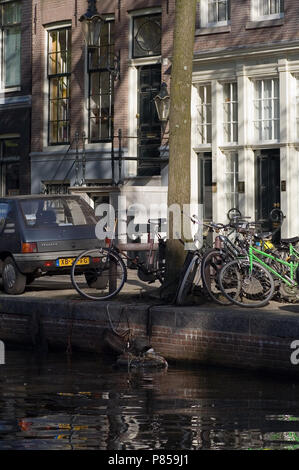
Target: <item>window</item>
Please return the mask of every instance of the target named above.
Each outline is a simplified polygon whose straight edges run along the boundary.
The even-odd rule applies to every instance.
[[[199,127],[200,143],[202,144],[211,143],[211,124],[212,120],[211,109],[211,85],[204,85],[199,87],[199,103],[197,108],[198,110]]]
[[[161,54],[161,14],[156,14],[158,15],[137,16],[133,18],[133,44],[132,58],[153,56]]]
[[[283,16],[284,8],[284,0],[253,0],[253,16],[255,20],[262,20],[279,18]]]
[[[224,141],[228,143],[231,142],[238,142],[238,106],[237,87],[237,83],[227,83],[223,85],[223,111]]]
[[[296,83],[296,112],[295,110],[296,116],[296,138],[298,141],[299,137],[299,75],[297,75],[296,77],[295,75]]]
[[[94,225],[96,222],[92,209],[87,206],[87,204],[77,199],[67,198],[63,199],[59,198],[53,198],[49,197],[44,199],[39,198],[35,199],[25,199],[20,202],[21,209],[23,214],[26,225],[34,227],[47,222],[49,223],[51,218],[51,223],[60,226],[69,226]]]
[[[228,210],[232,208],[238,208],[239,204],[238,185],[238,153],[228,153],[226,156],[226,166],[225,181],[227,206]]]
[[[98,48],[93,48],[89,50],[88,55],[89,87],[89,141],[94,142],[111,140],[113,136],[114,90],[114,80],[113,76],[114,64],[114,21],[106,21],[101,30]]]
[[[20,65],[21,61],[21,2],[4,2],[0,0],[0,54],[1,62],[0,66],[1,74],[1,88],[8,88],[20,85],[21,79],[21,69]]]
[[[7,202],[1,202],[0,205],[0,233],[2,233],[6,223],[7,217],[8,214],[11,209],[11,204]]]
[[[227,25],[230,19],[230,0],[204,0],[200,2],[200,15],[201,19],[200,21],[201,27],[222,26]]]
[[[199,204],[203,204],[203,216],[204,220],[212,220],[212,158],[211,153],[204,153],[199,155],[198,175],[199,187]]]
[[[296,138],[299,139],[299,76],[297,77],[296,78]]]
[[[258,80],[254,82],[254,133],[255,141],[262,141],[279,140],[279,83],[278,79],[266,79],[264,80]]]
[[[71,28],[64,28],[62,29],[52,30],[48,32],[48,70],[49,92],[49,125],[48,140],[50,145],[69,143],[69,136],[70,130],[69,115],[71,56]]]

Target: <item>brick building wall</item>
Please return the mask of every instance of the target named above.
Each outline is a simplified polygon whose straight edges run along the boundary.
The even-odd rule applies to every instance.
[[[46,97],[45,90],[46,60],[45,56],[46,44],[45,28],[50,25],[59,24],[70,22],[72,26],[72,67],[71,90],[71,121],[72,137],[77,130],[80,134],[83,130],[83,117],[84,101],[85,57],[84,42],[81,30],[80,16],[85,13],[88,3],[84,0],[76,2],[69,0],[62,2],[49,0],[37,2],[36,26],[33,35],[33,88],[32,152],[39,152],[43,151],[43,116]],[[115,17],[115,51],[120,51],[120,79],[115,84],[115,129],[121,128],[125,136],[127,134],[128,114],[128,76],[129,42],[130,12],[160,6],[160,2],[156,0],[144,0],[136,1],[130,0],[120,3],[120,9],[116,0],[106,0],[97,5],[99,13],[104,15],[111,14]],[[174,19],[174,0],[162,3],[162,21],[163,27],[162,36],[162,57],[170,58],[172,45],[172,27]],[[162,66],[162,73],[166,73],[170,65],[170,61]],[[166,74],[165,80],[169,80]]]
[[[252,0],[245,0],[241,2],[238,0],[231,0],[230,26],[226,28],[226,32],[222,32],[220,27],[218,33],[216,27],[213,32],[205,27],[202,32],[197,21],[197,27],[195,45],[195,53],[211,49],[222,48],[229,48],[253,45],[262,45],[285,41],[291,41],[299,39],[298,22],[299,13],[297,0],[284,0],[284,16],[282,19],[257,22],[251,20],[251,6]],[[200,12],[198,10],[198,17]]]
[[[297,26],[299,13],[297,1],[287,0],[280,2],[281,10],[269,13],[261,10],[269,3],[256,0],[230,1],[230,15],[226,20],[205,24],[203,5],[208,3],[203,0],[198,3],[198,10],[194,51],[193,98],[192,114],[193,118],[191,160],[192,158],[192,195],[209,208],[206,217],[226,223],[228,210],[237,204],[242,213],[254,220],[264,220],[264,230],[271,230],[271,225],[267,221],[270,211],[275,207],[281,208],[286,218],[281,231],[283,238],[296,236],[299,230],[298,220],[291,215],[297,210],[299,204],[298,181],[298,131],[295,124],[298,116],[295,106],[297,98],[296,84],[298,79],[299,37]],[[235,87],[235,103],[236,111],[233,119],[236,124],[236,136],[224,136],[225,112],[225,100],[232,101],[225,94],[225,83]],[[202,136],[203,121],[199,114],[201,103],[200,93],[204,90],[211,96],[209,105],[211,113],[210,136]],[[266,87],[274,83],[278,90],[276,98],[277,110],[271,109],[267,123],[265,94],[259,99],[257,95],[257,86]],[[208,205],[199,194],[204,184],[200,175],[200,165],[209,165],[209,177],[215,190],[207,195]],[[229,174],[233,159],[236,170],[233,177]],[[273,129],[277,125],[276,133],[265,134],[264,129]],[[260,115],[258,115],[258,102],[260,106]],[[270,193],[274,185],[276,190]]]
[[[230,202],[226,200],[226,153],[237,151],[239,160],[239,179],[244,190],[239,199],[241,211],[254,218],[259,217],[257,186],[254,182],[256,173],[255,162],[259,155],[275,146],[279,154],[281,171],[277,178],[285,182],[290,189],[296,185],[289,177],[292,162],[297,162],[297,138],[290,138],[295,112],[291,111],[291,104],[296,97],[294,91],[292,97],[287,96],[291,80],[297,73],[299,34],[296,27],[299,14],[295,0],[285,0],[282,16],[257,21],[252,12],[252,5],[259,0],[230,1],[230,18],[226,25],[203,27],[200,8],[207,2],[201,1],[198,6],[194,53],[192,120],[192,200],[200,202],[199,160],[209,153],[212,160],[211,180],[217,184],[217,191],[213,192],[210,202],[212,213],[208,216],[225,223]],[[88,153],[87,180],[111,182],[115,170],[115,181],[139,177],[137,163],[139,156],[138,133],[140,129],[138,118],[139,72],[145,64],[161,64],[161,81],[166,81],[170,89],[172,46],[175,15],[175,0],[137,0],[96,2],[100,14],[113,16],[115,27],[115,53],[120,53],[120,77],[114,81],[114,136],[121,130],[123,135],[122,148],[123,162],[122,175],[117,162],[112,169],[111,158],[111,142],[87,142],[86,148]],[[40,181],[52,179],[63,180],[74,162],[74,151],[69,153],[60,169],[60,165],[68,149],[68,145],[48,145],[48,86],[46,64],[46,30],[54,26],[70,25],[72,34],[71,92],[70,105],[70,142],[74,140],[75,132],[88,134],[88,80],[86,70],[86,53],[79,18],[87,10],[86,0],[67,0],[63,2],[44,0],[36,3],[33,39],[33,71],[32,166],[32,192],[40,192]],[[253,91],[249,89],[257,78],[263,80],[270,76],[279,82],[280,92],[280,108],[281,136],[269,142],[255,142],[251,139]],[[131,52],[131,28],[135,15],[161,12],[162,30],[161,55],[151,57],[133,58]],[[239,141],[225,146],[221,135],[223,125],[220,109],[223,105],[221,88],[224,80],[236,83],[238,89]],[[199,141],[198,109],[199,91],[201,84],[211,85],[213,89],[213,123],[213,141],[203,145]],[[299,195],[291,200],[285,190],[273,203],[280,204],[286,215],[294,211]],[[157,178],[137,182],[141,186],[149,183],[167,187],[167,165],[162,166],[161,175]],[[284,230],[283,236],[295,236],[299,229],[299,222],[292,221]],[[75,175],[73,168],[69,178],[71,188],[74,184]],[[114,137],[114,146],[117,154],[118,139]],[[112,199],[108,189],[103,197]],[[161,145],[167,144],[167,136]],[[59,166],[60,173],[55,172]]]
[[[8,195],[9,187],[7,164],[10,158],[6,159],[6,154],[4,149],[6,142],[18,139],[18,146],[17,155],[13,155],[17,164],[17,157],[19,168],[15,167],[15,178],[19,180],[18,187],[14,188],[14,192],[21,194],[27,194],[30,190],[31,183],[30,174],[30,156],[31,134],[31,90],[32,64],[31,60],[32,16],[32,2],[29,0],[21,3],[21,16],[20,21],[21,37],[20,42],[21,46],[20,57],[20,83],[16,86],[0,89],[0,141],[0,145],[2,149],[1,161],[1,191],[2,195]],[[0,46],[4,49],[4,41]]]

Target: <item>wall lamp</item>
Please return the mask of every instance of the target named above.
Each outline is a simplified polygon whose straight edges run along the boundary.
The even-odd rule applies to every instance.
[[[100,37],[102,26],[106,23],[106,19],[98,13],[96,5],[96,0],[88,0],[88,6],[87,10],[79,19],[82,26],[82,30],[85,42],[89,51],[100,47]],[[113,60],[113,67],[105,66],[113,76],[115,80],[120,78],[120,50],[117,55],[114,55]]]
[[[160,91],[154,98],[154,100],[159,120],[164,123],[168,122],[170,107],[170,96],[168,92],[167,85],[164,81],[161,85]]]

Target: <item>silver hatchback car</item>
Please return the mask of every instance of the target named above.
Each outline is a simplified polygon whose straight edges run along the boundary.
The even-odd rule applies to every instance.
[[[95,229],[97,221],[93,210],[83,198],[74,195],[56,196],[31,195],[0,198],[0,271],[5,292],[9,294],[20,294],[24,292],[26,285],[32,282],[35,278],[45,275],[69,274],[72,264],[77,255],[88,248],[100,247],[102,243],[96,238]]]

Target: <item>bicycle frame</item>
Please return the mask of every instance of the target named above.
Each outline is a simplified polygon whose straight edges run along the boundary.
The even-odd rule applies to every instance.
[[[250,272],[253,266],[253,260],[259,264],[265,268],[281,280],[286,284],[291,287],[298,285],[297,281],[294,279],[296,271],[299,265],[299,253],[291,243],[289,249],[290,261],[286,261],[271,254],[261,250],[251,245],[249,248],[249,254]],[[272,267],[259,258],[257,255],[260,255],[267,258],[277,262],[287,267],[290,274],[290,276],[284,276],[279,273]],[[294,261],[294,257],[297,261]]]
[[[124,244],[120,243],[118,244],[114,242],[114,239],[106,238],[106,248],[108,248],[109,252],[114,252],[134,265],[139,271],[138,277],[141,273],[145,276],[149,276],[149,278],[140,279],[145,282],[153,282],[153,280],[162,280],[162,259],[158,258],[162,256],[162,246],[165,242],[156,229],[153,237],[148,233],[148,244],[138,244],[132,243]],[[147,252],[146,261],[140,261],[139,256],[132,257],[128,255],[128,251],[137,251]],[[116,218],[114,225],[114,234],[115,232],[118,221]],[[158,238],[158,245],[155,249],[156,244],[155,240],[155,234]],[[158,257],[156,260],[156,254],[158,251]]]

